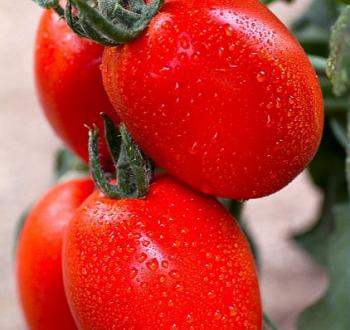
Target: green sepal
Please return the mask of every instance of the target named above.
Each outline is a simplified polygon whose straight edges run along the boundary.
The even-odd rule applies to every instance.
[[[59,0],[32,0],[41,7],[47,9],[53,8],[59,6]]]
[[[142,1],[138,0],[126,0],[122,2],[107,0],[91,1],[93,0],[68,0],[65,12],[65,18],[69,26],[79,35],[90,39],[107,46],[111,46],[132,41],[138,37],[146,28],[153,17],[163,5],[163,0],[155,0],[150,4],[146,4]]]
[[[89,147],[90,169],[91,174],[96,185],[104,194],[111,198],[142,198],[146,196],[153,173],[152,164],[149,158],[143,154],[134,142],[123,123],[119,127],[119,133],[112,120],[107,115],[103,114],[106,141],[111,155],[112,160],[116,169],[116,183],[111,182],[111,177],[105,173],[100,162],[100,158],[98,144],[99,132],[96,126],[89,130]]]

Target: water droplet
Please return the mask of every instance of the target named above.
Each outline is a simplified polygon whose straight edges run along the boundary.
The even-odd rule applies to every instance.
[[[266,106],[267,109],[272,109],[273,107],[273,103],[271,102],[269,102]]]
[[[229,315],[231,316],[235,316],[237,314],[237,310],[232,306],[230,306],[228,307],[229,311]]]
[[[156,271],[158,269],[159,265],[157,259],[154,258],[152,259],[146,263],[146,266],[152,271]]]
[[[169,264],[168,261],[164,261],[166,260],[162,261],[161,265],[162,265],[163,268],[168,268]]]
[[[175,286],[175,290],[180,291],[180,292],[183,291],[184,287],[183,288],[183,284],[179,283],[178,282]]]
[[[128,246],[126,249],[127,253],[131,254],[135,252],[136,249],[134,247]]]
[[[141,263],[142,263],[147,259],[147,255],[144,253],[142,253],[138,256],[137,256],[136,260]]]
[[[210,299],[212,299],[216,297],[216,295],[214,291],[209,291],[208,294],[207,294]]]
[[[260,83],[264,82],[266,79],[266,75],[264,71],[262,71],[258,73],[256,77],[257,81]]]
[[[271,117],[268,113],[266,123],[267,127],[270,127],[272,122]]]
[[[277,109],[281,108],[281,100],[282,99],[278,98],[276,100],[276,107]]]
[[[179,279],[181,276],[178,271],[174,270],[173,270],[169,272],[170,277],[171,277],[175,279]]]
[[[232,36],[233,34],[233,30],[231,26],[229,25],[228,24],[225,28],[225,32],[227,36]]]
[[[186,322],[188,323],[192,323],[193,321],[193,315],[190,313],[186,315]]]
[[[81,272],[82,272],[83,275],[87,275],[87,271],[86,268],[82,268]]]
[[[146,240],[144,240],[143,239],[142,244],[144,247],[148,247],[150,245],[150,241]]]
[[[129,273],[129,277],[130,279],[134,279],[136,276],[138,272],[139,271],[135,268],[131,268]]]
[[[190,149],[189,153],[193,155],[197,154],[198,152],[198,143],[196,142],[195,141]]]
[[[162,274],[159,278],[159,282],[162,283],[164,283],[166,281],[166,277],[163,275]]]

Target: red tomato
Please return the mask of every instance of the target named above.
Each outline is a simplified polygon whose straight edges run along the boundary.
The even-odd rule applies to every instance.
[[[61,257],[63,236],[66,230],[67,226],[75,211],[80,205],[93,191],[93,182],[89,179],[79,179],[60,184],[51,189],[34,207],[28,215],[20,235],[17,251],[17,281],[19,294],[23,309],[29,328],[33,330],[62,330],[77,329],[70,312],[63,287]]]
[[[259,290],[254,263],[247,241],[235,221],[227,211],[213,199],[183,186],[166,176],[158,176],[151,185],[148,195],[143,199],[110,199],[98,191],[91,195],[75,215],[68,228],[63,249],[63,270],[66,293],[74,318],[81,329],[218,329],[233,329],[237,330],[262,329],[262,320]]]
[[[139,38],[127,45],[105,49],[103,61],[103,77],[106,90],[120,117],[137,142],[157,163],[179,179],[204,192],[214,195],[239,199],[257,198],[277,191],[287,184],[308,165],[315,153],[320,141],[323,125],[323,101],[317,77],[303,50],[284,25],[265,7],[256,0],[169,0],[152,20],[146,32]]]
[[[100,67],[102,57],[103,47],[95,43],[79,37],[71,31],[63,19],[59,19],[58,15],[51,10],[46,10],[41,19],[37,33],[35,56],[35,74],[37,90],[43,109],[48,120],[56,132],[69,148],[79,155],[83,160],[88,161],[87,143],[88,139],[87,129],[83,124],[91,125],[95,123],[102,129],[100,112],[104,112],[113,118],[115,122],[119,124],[119,119],[112,107],[103,88]],[[104,143],[102,153],[106,155]]]

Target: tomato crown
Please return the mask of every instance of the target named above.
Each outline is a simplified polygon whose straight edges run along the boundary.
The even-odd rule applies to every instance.
[[[138,37],[148,25],[152,18],[159,10],[163,4],[165,0],[153,0],[150,4],[146,4],[143,0],[126,0],[122,1],[110,0],[67,0],[65,8],[61,7],[57,0],[33,0],[38,4],[45,9],[53,8],[60,16],[64,18],[72,30],[80,36],[86,38],[93,40],[98,43],[108,46],[113,46],[118,44],[130,42]]]
[[[111,176],[107,173],[105,173],[101,164],[100,159],[98,143],[99,137],[99,131],[97,127],[89,128],[89,147],[90,169],[91,174],[96,185],[104,194],[111,198],[142,198],[146,196],[150,182],[152,178],[152,165],[150,159],[142,153],[128,132],[124,124],[120,124],[119,128],[119,132],[113,121],[105,114],[102,114],[105,128],[105,137],[116,172],[116,184],[111,183]]]

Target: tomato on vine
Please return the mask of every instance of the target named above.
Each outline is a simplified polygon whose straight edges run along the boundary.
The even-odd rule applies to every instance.
[[[121,130],[122,145],[114,144],[114,160],[119,150],[118,185],[110,184],[99,166],[96,148],[97,132],[90,132],[91,142],[90,148],[93,178],[100,189],[91,195],[75,214],[68,227],[63,250],[63,271],[65,287],[72,313],[79,328],[96,330],[107,329],[262,329],[262,320],[259,287],[253,258],[247,241],[235,220],[216,200],[184,186],[167,175],[159,175],[149,184],[151,177],[150,167],[132,141],[123,126]]]
[[[81,204],[93,191],[93,182],[89,179],[76,179],[59,184],[47,192],[36,204],[26,217],[24,225],[20,233],[16,254],[18,292],[28,327],[33,330],[64,330],[77,329],[68,306],[63,286],[61,258],[63,236],[66,230],[68,223],[76,210]]]
[[[99,113],[103,112],[108,113],[118,124],[119,120],[103,88],[100,66],[104,47],[86,39],[79,37],[69,29],[65,21],[58,16],[53,10],[45,10],[41,18],[36,37],[35,56],[35,78],[38,95],[44,112],[49,122],[57,134],[67,145],[73,151],[84,160],[88,162],[87,137],[87,130],[84,125],[100,124]],[[108,153],[102,143],[102,156]]]

